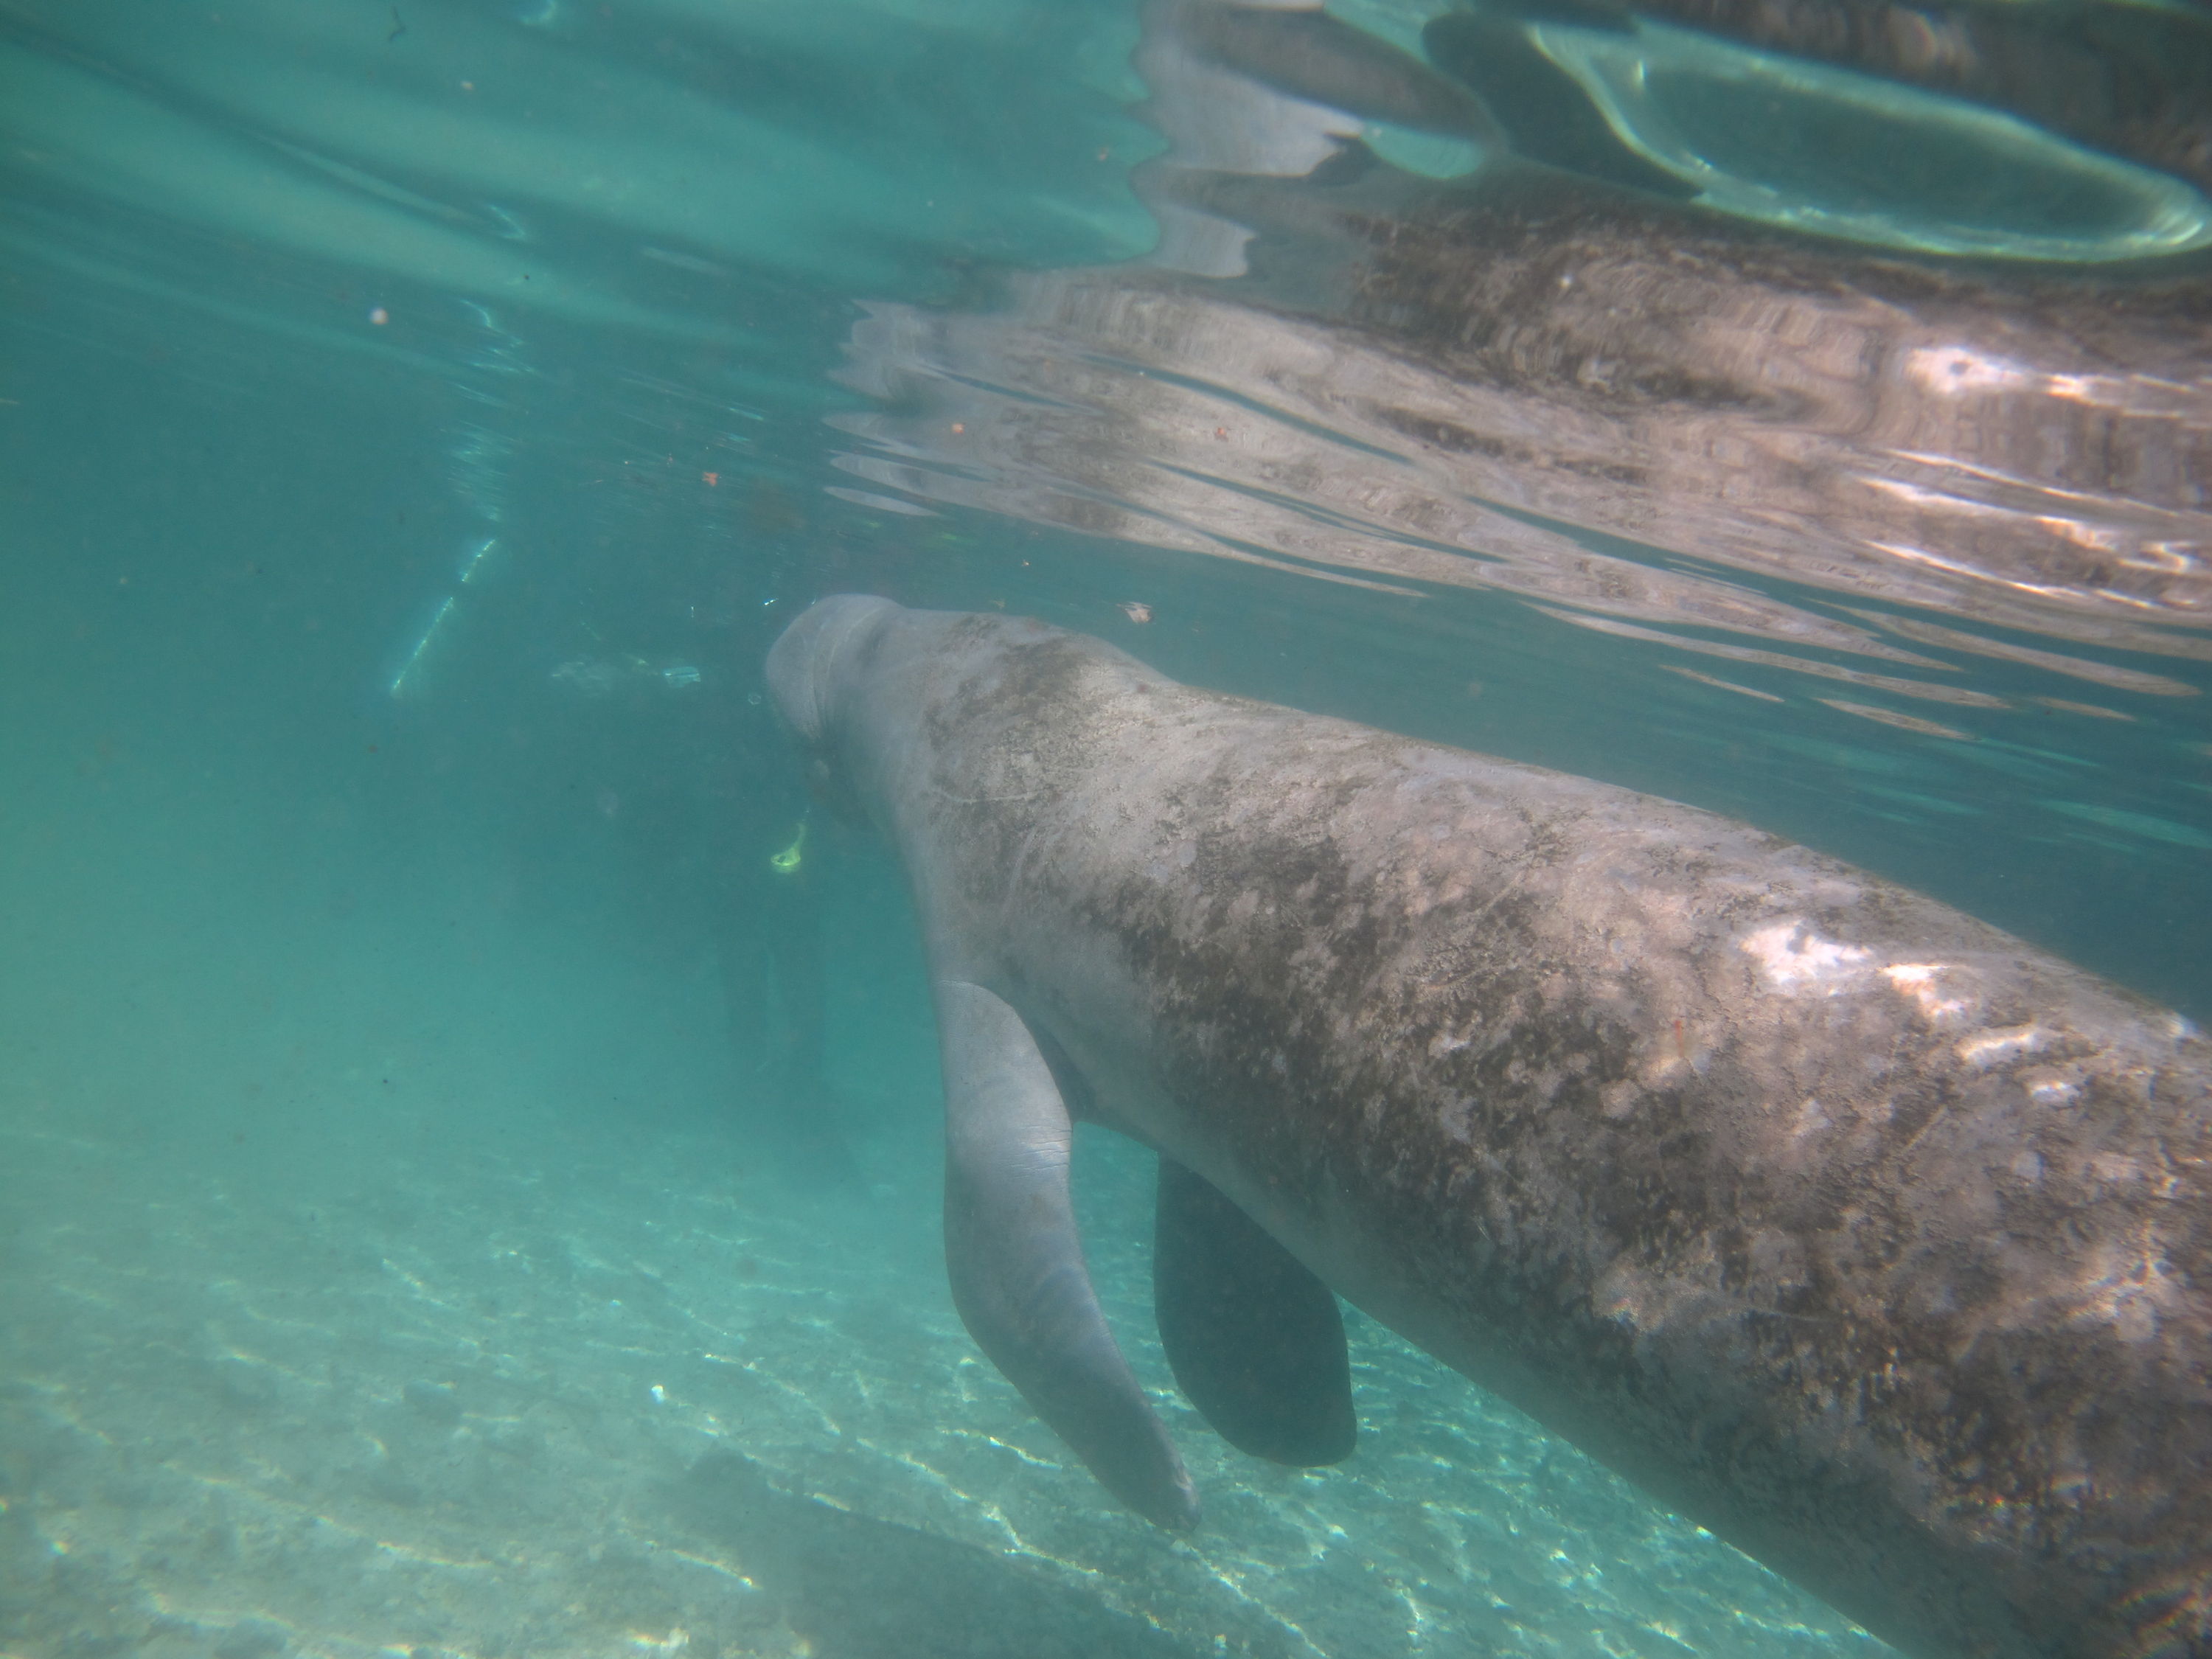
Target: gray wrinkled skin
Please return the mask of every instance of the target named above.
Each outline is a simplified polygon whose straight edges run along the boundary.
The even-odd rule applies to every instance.
[[[847,597],[817,605],[776,646],[769,676],[787,717],[898,847],[921,912],[934,969],[994,989],[1082,1075],[1085,1109],[1211,1180],[1346,1298],[1914,1656],[2212,1655],[2212,1405],[2207,1400],[2208,1133],[2212,1048],[2184,1021],[1948,908],[1739,823],[1620,788],[1176,684],[1102,642],[1022,620],[921,611]]]

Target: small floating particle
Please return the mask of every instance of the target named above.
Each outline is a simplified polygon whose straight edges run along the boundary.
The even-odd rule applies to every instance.
[[[702,472],[702,477],[704,483],[709,487],[717,487],[719,483],[719,472],[711,471]]]
[[[368,313],[368,319],[373,325],[381,326],[387,325],[390,319],[388,311],[384,307],[380,306],[373,308]]]
[[[1152,618],[1152,611],[1149,605],[1140,602],[1132,601],[1121,604],[1118,608],[1133,623],[1139,624],[1148,623]]]

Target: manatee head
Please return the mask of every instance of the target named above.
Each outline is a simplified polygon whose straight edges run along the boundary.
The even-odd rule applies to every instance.
[[[872,596],[848,594],[828,597],[813,605],[786,629],[769,653],[766,672],[770,690],[785,720],[810,750],[820,750],[831,732],[846,687],[841,678],[853,658],[853,647],[870,636],[902,608],[891,601]]]

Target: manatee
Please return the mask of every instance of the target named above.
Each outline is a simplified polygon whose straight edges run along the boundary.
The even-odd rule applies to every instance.
[[[1071,1121],[1091,1119],[1155,1148],[1161,1164],[1156,1295],[1168,1358],[1193,1403],[1236,1445],[1292,1464],[1340,1458],[1353,1439],[1340,1296],[1647,1490],[1922,1659],[2058,1659],[2212,1653],[2212,1406],[2207,1386],[2212,1046],[2185,1020],[1944,905],[1743,823],[1600,782],[1179,684],[1105,643],[1029,620],[917,611],[846,595],[810,609],[770,652],[771,689],[826,781],[890,837],[909,878],[933,981],[947,1110],[946,1249],[953,1297],[977,1344],[1121,1503],[1165,1528],[1196,1522],[1194,1485],[1100,1314],[1069,1207]]]

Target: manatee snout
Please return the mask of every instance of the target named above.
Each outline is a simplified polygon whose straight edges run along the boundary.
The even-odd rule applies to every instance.
[[[835,717],[844,668],[855,646],[902,609],[893,602],[871,595],[836,595],[817,602],[790,625],[771,647],[765,667],[769,690],[784,720],[810,748],[820,746]]]

